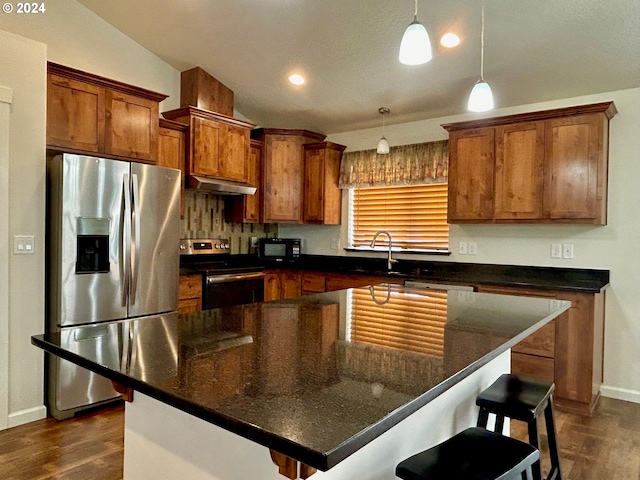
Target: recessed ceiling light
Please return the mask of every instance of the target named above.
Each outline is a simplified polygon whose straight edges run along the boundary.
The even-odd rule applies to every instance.
[[[445,47],[447,48],[451,48],[455,47],[459,45],[461,41],[460,37],[454,33],[449,32],[449,33],[444,34],[440,39],[440,44]]]
[[[305,79],[300,75],[298,74],[294,74],[290,76],[289,75],[289,80],[292,84],[297,85],[302,85],[305,83]]]

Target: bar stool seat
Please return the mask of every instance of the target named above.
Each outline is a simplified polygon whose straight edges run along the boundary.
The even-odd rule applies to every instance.
[[[539,451],[531,445],[478,427],[472,427],[429,449],[412,456],[399,463],[396,468],[396,476],[404,480],[532,480],[532,466],[539,458]]]
[[[557,446],[553,409],[553,393],[555,388],[555,384],[514,374],[503,374],[490,386],[477,396],[476,403],[480,408],[477,427],[487,428],[489,413],[496,414],[495,432],[502,433],[505,417],[526,422],[528,426],[529,442],[534,448],[539,448],[539,442],[537,422],[539,416],[544,414],[548,440],[551,469],[547,480],[561,480],[559,457]],[[535,480],[541,480],[542,476],[539,460],[534,466],[533,471]]]

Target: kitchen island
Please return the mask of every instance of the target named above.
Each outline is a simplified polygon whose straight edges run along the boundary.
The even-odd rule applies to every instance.
[[[379,285],[375,289],[359,288],[302,297],[294,299],[232,307],[180,315],[171,314],[143,320],[129,320],[98,327],[78,327],[75,337],[83,348],[62,344],[59,334],[34,336],[32,341],[37,346],[98,373],[135,392],[133,401],[125,406],[125,479],[158,478],[232,479],[280,479],[278,471],[289,478],[345,479],[392,479],[395,464],[408,455],[428,447],[475,423],[474,396],[509,368],[509,349],[570,307],[566,301],[455,291],[438,291]],[[91,345],[116,345],[120,353],[118,362],[103,360],[110,357]]]

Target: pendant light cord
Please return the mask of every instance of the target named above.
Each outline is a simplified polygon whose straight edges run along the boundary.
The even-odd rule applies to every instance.
[[[414,19],[415,18],[417,19],[418,4],[418,0],[415,0]]]
[[[484,54],[484,41],[485,21],[484,0],[483,0],[481,6],[482,4],[481,19],[481,70],[480,74],[481,73],[480,77],[483,82],[484,80],[483,76]],[[416,0],[416,4],[417,4],[417,0]]]

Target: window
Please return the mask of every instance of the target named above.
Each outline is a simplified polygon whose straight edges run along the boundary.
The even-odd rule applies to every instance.
[[[449,246],[449,226],[447,222],[447,183],[434,183],[421,185],[407,185],[388,187],[354,188],[349,190],[349,243],[351,248],[368,248],[375,233],[380,230],[387,230],[391,235],[394,249],[417,251],[447,251]],[[381,237],[382,245],[387,241],[386,237]]]

